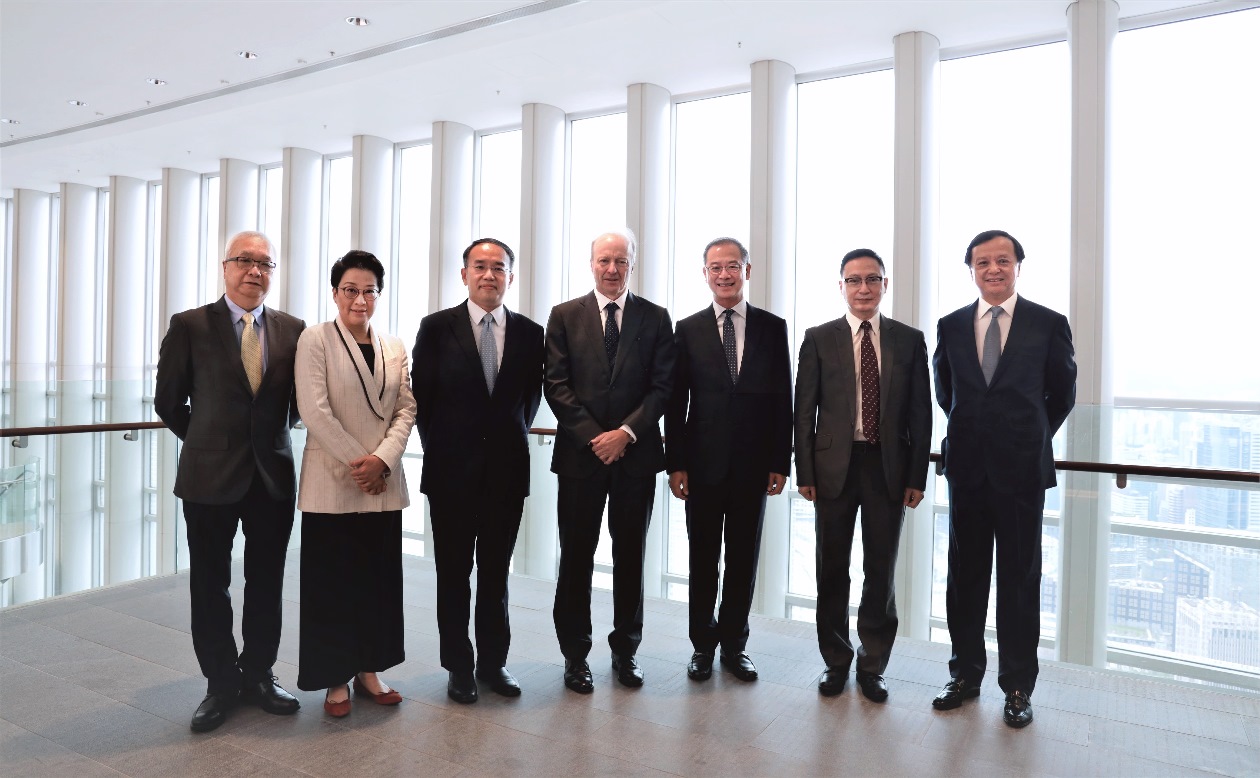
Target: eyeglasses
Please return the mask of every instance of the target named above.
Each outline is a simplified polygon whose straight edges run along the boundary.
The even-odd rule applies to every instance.
[[[340,287],[339,290],[346,298],[352,301],[358,298],[361,293],[365,300],[370,302],[375,300],[379,297],[380,291],[376,289],[368,289],[362,290],[352,287]]]
[[[709,274],[714,276],[719,275],[724,271],[733,274],[739,274],[743,267],[741,263],[731,263],[724,265],[710,265],[705,267],[705,271]]]
[[[267,260],[257,260],[247,257],[239,256],[226,259],[225,263],[230,262],[235,264],[238,268],[248,271],[251,267],[256,268],[264,275],[270,274],[277,266],[275,262]]]
[[[884,277],[875,275],[864,277],[846,277],[842,280],[846,286],[852,289],[858,289],[864,284],[873,288],[879,285],[884,279]]]

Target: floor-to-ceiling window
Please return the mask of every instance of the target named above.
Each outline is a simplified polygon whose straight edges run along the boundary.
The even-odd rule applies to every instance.
[[[273,243],[273,259],[279,264],[282,253],[282,217],[283,177],[284,171],[281,163],[261,167],[259,178],[259,231],[263,232]],[[269,290],[266,301],[268,306],[285,311],[284,291],[286,284],[273,282]],[[281,268],[279,272],[287,272],[287,268]]]
[[[323,254],[318,281],[321,321],[331,320],[335,315],[335,306],[331,297],[329,278],[332,265],[349,250],[355,248],[351,244],[351,224],[353,157],[349,155],[326,158],[324,170]]]
[[[514,253],[519,254],[520,246],[522,131],[518,129],[479,136],[478,193],[476,208],[476,237],[493,237],[512,247]],[[514,283],[505,296],[504,303],[510,310],[519,309],[519,290]]]
[[[568,269],[563,296],[567,300],[586,293],[594,287],[590,264],[590,244],[598,234],[624,226],[626,219],[627,115],[623,112],[572,121],[570,125],[570,173],[568,205]],[[545,316],[545,312],[535,311],[539,317]]]

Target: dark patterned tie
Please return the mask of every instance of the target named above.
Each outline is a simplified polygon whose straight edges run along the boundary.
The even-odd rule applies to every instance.
[[[727,363],[733,384],[738,378],[738,364],[737,343],[733,321],[734,309],[727,309],[724,313],[724,321],[722,327],[722,339]]]
[[[863,321],[860,327],[862,337],[860,358],[861,370],[860,380],[861,386],[862,416],[862,430],[867,442],[874,444],[879,442],[880,405],[880,381],[878,363],[871,336],[872,327],[869,321]]]
[[[606,318],[604,336],[604,342],[610,374],[612,372],[616,357],[619,339],[619,331],[617,327],[615,314],[619,306],[613,301],[605,306]]]
[[[497,374],[497,349],[492,327],[494,320],[492,314],[486,312],[481,321],[481,327],[479,348],[483,370],[488,391],[492,394]]]
[[[986,381],[986,385],[990,384],[997,368],[1001,354],[1001,334],[998,319],[1003,310],[1000,306],[993,306],[990,310],[991,320],[984,338],[982,352],[982,370]]]

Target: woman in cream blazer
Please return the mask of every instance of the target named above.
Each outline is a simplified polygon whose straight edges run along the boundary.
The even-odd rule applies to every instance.
[[[307,431],[297,506],[302,511],[300,639],[298,687],[306,691],[326,689],[325,710],[336,718],[350,713],[350,680],[357,696],[390,706],[403,698],[375,675],[404,661],[401,546],[401,513],[410,500],[401,460],[415,419],[416,405],[410,386],[407,352],[399,338],[376,332],[369,323],[384,281],[384,268],[373,254],[352,250],[333,265],[331,279],[337,319],[305,329],[297,345],[295,379],[298,407]]]

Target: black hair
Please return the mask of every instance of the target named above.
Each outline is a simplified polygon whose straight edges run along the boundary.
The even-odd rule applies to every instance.
[[[333,264],[331,270],[331,283],[333,288],[338,288],[345,272],[350,269],[363,269],[372,272],[376,278],[378,291],[383,291],[383,285],[385,270],[382,264],[374,254],[360,250],[350,250]]]
[[[499,240],[492,238],[478,238],[473,241],[464,251],[462,255],[463,262],[463,266],[467,267],[471,252],[476,246],[488,243],[497,246],[503,250],[507,258],[508,271],[514,271],[515,256],[513,250],[505,243]]]
[[[862,258],[869,258],[875,260],[879,265],[881,272],[886,272],[885,264],[881,257],[872,250],[864,248],[860,248],[851,251],[845,254],[841,261],[840,270],[842,276],[845,267],[850,261]]]
[[[972,262],[972,251],[977,246],[1000,237],[1010,240],[1013,246],[1017,263],[1022,263],[1025,257],[1024,249],[1018,240],[1004,230],[989,230],[981,233],[973,238],[967,248],[964,261],[969,267]]]

